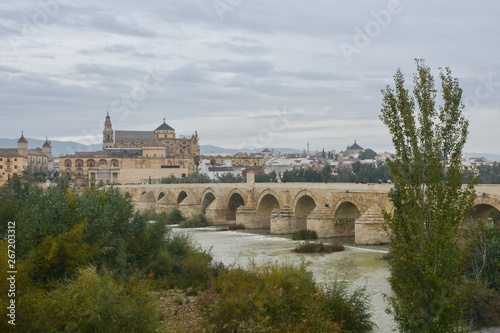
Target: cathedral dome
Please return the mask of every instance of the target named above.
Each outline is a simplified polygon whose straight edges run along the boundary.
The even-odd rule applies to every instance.
[[[165,118],[163,124],[161,124],[157,129],[156,127],[155,131],[160,130],[175,130],[172,127],[165,123]]]

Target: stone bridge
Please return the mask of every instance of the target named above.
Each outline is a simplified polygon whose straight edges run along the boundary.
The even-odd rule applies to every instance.
[[[272,234],[288,234],[299,229],[315,230],[320,238],[340,236],[355,236],[356,244],[374,244],[387,243],[388,239],[384,228],[383,209],[391,212],[392,206],[387,194],[393,185],[387,184],[317,183],[255,183],[250,172],[247,183],[162,184],[158,185],[118,185],[119,190],[132,199],[137,209],[141,210],[154,209],[158,211],[166,211],[179,208],[185,217],[198,213],[203,213],[211,223],[216,225],[233,223],[242,224],[248,229],[268,228]],[[477,185],[477,197],[473,217],[486,220],[493,208],[500,209],[500,185]]]

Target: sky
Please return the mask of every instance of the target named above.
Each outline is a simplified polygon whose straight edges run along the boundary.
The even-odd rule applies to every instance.
[[[18,138],[23,130],[25,137],[56,140],[71,140],[86,144],[101,142],[105,116],[109,112],[114,130],[153,130],[165,121],[176,130],[177,135],[198,133],[201,143],[231,148],[283,147],[316,150],[343,150],[355,140],[360,146],[380,152],[393,150],[390,134],[379,118],[382,100],[381,90],[393,83],[393,76],[398,68],[403,72],[409,89],[416,69],[415,58],[424,59],[439,83],[439,68],[449,67],[463,89],[464,112],[470,123],[466,151],[499,154],[500,96],[500,1],[431,1],[235,0],[162,0],[155,1],[35,0],[3,0],[0,5],[0,138]]]

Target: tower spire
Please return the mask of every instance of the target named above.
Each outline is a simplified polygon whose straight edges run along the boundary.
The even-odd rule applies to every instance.
[[[104,125],[103,136],[103,151],[107,148],[113,148],[114,146],[114,138],[111,121],[110,118],[108,110],[107,113]]]

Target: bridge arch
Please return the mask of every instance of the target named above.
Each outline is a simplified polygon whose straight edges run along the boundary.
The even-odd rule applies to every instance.
[[[466,224],[470,217],[474,220],[481,219],[483,222],[488,223],[489,218],[497,217],[497,220],[500,213],[500,200],[496,200],[483,196],[484,197],[479,197],[475,200],[474,205],[472,212],[468,215],[464,221]]]
[[[157,197],[157,201],[160,201],[165,195],[166,194],[162,191],[160,191]]]
[[[177,205],[178,205],[189,195],[184,191],[180,191],[177,196]]]
[[[293,205],[292,205],[294,213],[295,219],[295,229],[307,229],[307,218],[309,215],[316,207],[319,203],[317,198],[315,196],[311,191],[304,190],[297,193],[293,201]]]
[[[214,192],[212,188],[208,188],[202,193],[201,198],[202,198],[201,203],[201,210],[202,214],[206,214],[206,210],[209,205],[216,199]]]
[[[265,228],[270,228],[271,214],[274,209],[280,209],[282,206],[279,196],[273,191],[269,189],[263,192],[262,192],[259,198],[257,205],[257,215],[258,223]]]
[[[240,191],[234,190],[232,191],[231,191],[228,197],[227,205],[228,211],[228,220],[231,221],[235,221],[236,219],[236,212],[238,207],[240,206],[244,206],[245,202],[244,197]]]
[[[360,218],[361,214],[358,203],[352,198],[343,198],[336,202],[334,207],[333,212],[335,227],[335,232],[346,236],[350,236],[355,235],[355,221]]]

